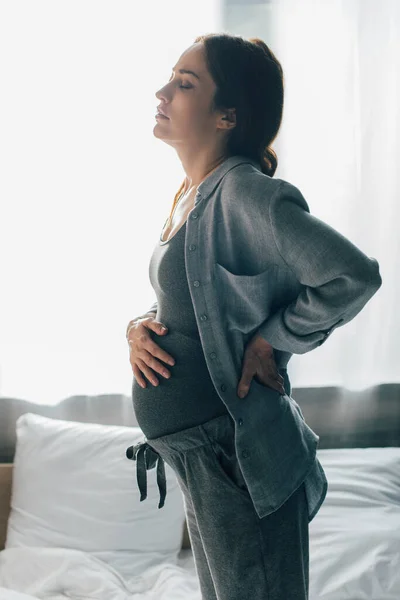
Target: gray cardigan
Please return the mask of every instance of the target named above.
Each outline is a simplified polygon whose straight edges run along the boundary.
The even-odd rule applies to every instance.
[[[235,444],[238,460],[259,518],[275,512],[305,480],[309,502],[314,502],[310,520],[318,510],[327,492],[327,481],[316,455],[319,437],[306,423],[300,407],[292,397],[289,377],[286,370],[284,395],[253,380],[245,399],[237,397],[238,383],[241,377],[243,353],[248,340],[257,332],[272,345],[278,368],[285,368],[293,354],[304,354],[324,343],[335,328],[344,325],[354,318],[382,285],[378,262],[364,253],[340,233],[311,214],[307,203],[297,187],[281,179],[274,179],[262,173],[259,164],[243,156],[237,155],[227,159],[198,186],[195,203],[187,219],[185,247],[186,274],[207,367],[216,390],[235,422]],[[148,311],[157,313],[156,301]]]

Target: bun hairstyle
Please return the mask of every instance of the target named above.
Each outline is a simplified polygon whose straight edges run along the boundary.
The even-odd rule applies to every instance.
[[[216,86],[211,109],[215,111],[236,108],[236,124],[227,137],[226,157],[239,154],[250,158],[259,163],[262,172],[270,177],[274,175],[278,165],[278,158],[271,146],[277,136],[282,122],[284,99],[284,77],[281,64],[266,43],[258,37],[247,40],[240,36],[222,33],[197,36],[193,42],[204,44],[207,68]],[[169,219],[170,220],[174,209],[184,187],[184,181],[175,196]]]

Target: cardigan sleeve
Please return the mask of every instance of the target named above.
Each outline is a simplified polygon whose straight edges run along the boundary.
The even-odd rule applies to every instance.
[[[325,222],[310,214],[308,205],[300,191],[293,185],[283,180],[269,203],[269,215],[273,240],[280,258],[292,272],[303,287],[297,297],[288,305],[282,306],[262,323],[257,332],[276,349],[298,354],[304,354],[323,344],[334,329],[347,323],[355,317],[381,286],[382,281],[377,260],[367,256],[349,240]]]
[[[156,314],[157,312],[158,305],[158,301],[156,300],[151,306],[148,311],[148,312],[152,312]]]
[[[151,306],[147,312],[139,316],[135,317],[134,321],[135,320],[142,319],[149,316],[150,314],[154,314],[154,317],[157,313],[157,311],[158,301],[156,300]]]

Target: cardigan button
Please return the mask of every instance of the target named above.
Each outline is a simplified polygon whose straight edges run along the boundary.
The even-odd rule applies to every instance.
[[[247,458],[249,455],[248,451],[244,450],[242,453],[242,456],[245,458]]]
[[[240,417],[238,421],[239,426],[242,426],[243,425],[243,421]]]
[[[215,352],[212,352],[211,351],[210,356],[212,359],[216,358],[216,356],[217,356]]]
[[[192,244],[189,246],[189,250],[192,251],[196,249],[196,245],[195,244]]]
[[[195,212],[191,214],[191,218],[196,219],[198,218],[198,214],[199,213]]]
[[[221,390],[224,391],[226,390],[226,385],[224,384],[223,383],[220,387]]]
[[[200,283],[198,280],[195,280],[193,283],[195,287],[199,287]]]

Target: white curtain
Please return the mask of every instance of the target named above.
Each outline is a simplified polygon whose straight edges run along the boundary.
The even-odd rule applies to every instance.
[[[0,165],[1,236],[0,246],[0,395],[53,404],[70,395],[129,394],[133,376],[124,331],[129,320],[148,309],[155,297],[148,278],[148,262],[184,173],[174,150],[153,136],[157,99],[154,93],[165,84],[177,59],[198,34],[225,30],[220,2],[204,0],[198,5],[180,0],[147,3],[86,1],[15,1],[0,4]],[[281,60],[287,81],[283,125],[274,146],[280,161],[275,177],[286,179],[301,189],[313,214],[325,220],[380,262],[383,286],[353,322],[337,329],[323,346],[306,355],[294,356],[288,366],[292,386],[340,385],[355,389],[399,380],[397,341],[400,325],[397,307],[399,245],[398,241],[400,137],[400,6],[397,0],[383,0],[379,5],[365,0],[338,1],[274,0],[270,5],[267,42]],[[262,23],[243,19],[247,31],[230,31],[247,37],[258,34]]]
[[[128,321],[147,310],[155,296],[148,277],[149,259],[172,205],[173,198],[185,175],[174,150],[155,137],[156,91],[166,84],[177,59],[199,34],[221,30],[221,4],[215,0],[203,0],[199,5],[181,0],[147,2],[86,0],[13,1],[0,3],[0,222],[0,396],[52,404],[72,395],[131,394],[132,373],[125,333]]]
[[[384,383],[400,382],[400,313],[397,306],[400,295],[399,265],[400,261],[399,227],[400,213],[400,4],[397,0],[383,0],[379,3],[368,0],[272,0],[270,5],[271,23],[271,46],[282,64],[286,80],[286,90],[283,124],[274,147],[280,163],[274,177],[288,180],[300,189],[308,202],[312,213],[345,235],[366,254],[378,260],[383,283],[375,296],[351,322],[335,330],[325,344],[310,353],[293,356],[288,367],[292,385],[300,387],[338,385],[344,388],[361,390]]]

